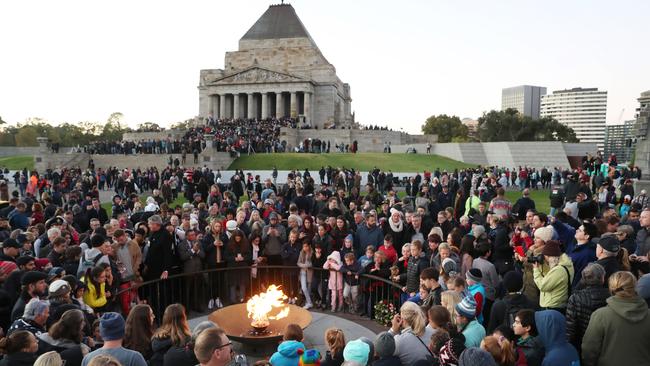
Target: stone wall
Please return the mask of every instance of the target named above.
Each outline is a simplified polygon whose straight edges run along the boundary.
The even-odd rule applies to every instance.
[[[39,151],[39,147],[25,147],[5,146],[0,146],[0,157],[4,157],[22,155],[36,155]],[[64,149],[66,148],[61,148]]]
[[[115,154],[113,155],[92,155],[95,166],[99,168],[117,167],[121,169],[126,168],[143,168],[156,167],[161,170],[168,166],[169,158],[169,154],[153,154],[125,155]],[[186,158],[186,163],[181,165],[185,167],[201,167],[206,166],[212,169],[217,169],[224,170],[228,168],[234,159],[230,158],[229,153],[215,152],[209,148],[199,155],[199,159],[197,165],[193,161],[193,156],[189,153]],[[178,158],[182,162],[180,154],[172,154],[172,159]]]
[[[384,142],[389,142],[393,145],[403,145],[408,144],[412,141],[418,141],[435,143],[437,140],[437,135],[410,135],[397,131],[375,130],[341,129],[299,129],[281,128],[280,141],[286,141],[290,149],[296,147],[303,141],[310,138],[317,138],[325,141],[329,141],[331,145],[331,152],[336,144],[351,144],[355,141],[359,142],[358,143],[359,152],[383,152]]]

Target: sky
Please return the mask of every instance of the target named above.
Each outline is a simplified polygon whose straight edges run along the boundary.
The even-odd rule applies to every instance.
[[[550,91],[576,87],[594,87],[608,91],[608,124],[633,118],[640,93],[650,89],[650,50],[647,46],[650,1],[551,0],[541,1],[515,0],[421,0],[386,1],[382,0],[295,0],[291,3],[327,60],[334,65],[341,80],[350,84],[357,123],[377,124],[416,133],[428,116],[440,114],[477,118],[484,112],[501,107],[501,88],[525,84],[544,86]],[[39,117],[53,123],[106,120],[112,112],[121,112],[130,126],[149,121],[165,126],[198,115],[199,69],[223,68],[225,51],[237,51],[238,41],[272,3],[258,0],[116,1],[0,1],[0,117],[11,123],[22,122],[31,117]]]

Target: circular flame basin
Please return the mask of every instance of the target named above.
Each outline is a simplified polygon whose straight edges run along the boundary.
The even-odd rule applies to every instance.
[[[230,339],[242,343],[258,343],[256,344],[275,342],[282,338],[282,333],[287,324],[298,324],[303,330],[311,323],[312,319],[310,312],[299,306],[293,305],[287,305],[289,308],[289,314],[286,318],[268,321],[267,327],[262,327],[263,324],[255,324],[254,327],[250,318],[249,320],[246,303],[227,306],[212,313],[208,317],[209,320],[215,323],[224,330]]]

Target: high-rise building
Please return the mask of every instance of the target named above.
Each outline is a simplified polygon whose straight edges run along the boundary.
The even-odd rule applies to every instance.
[[[515,109],[525,116],[528,116],[538,120],[540,116],[540,101],[542,96],[546,94],[546,88],[537,86],[523,85],[502,89],[502,111],[511,108]]]
[[[636,143],[636,120],[629,120],[619,124],[606,125],[605,133],[604,154],[606,160],[611,154],[615,154],[619,163],[625,163],[631,161]]]
[[[594,143],[598,144],[598,149],[602,151],[604,146],[607,106],[607,91],[600,91],[596,88],[575,88],[571,89],[555,91],[551,94],[546,95],[541,97],[540,117],[551,117],[573,129],[580,142],[587,143]]]
[[[640,97],[638,98],[639,106],[636,110],[636,115],[637,137],[642,140],[646,140],[649,124],[650,126],[650,90],[642,92]]]

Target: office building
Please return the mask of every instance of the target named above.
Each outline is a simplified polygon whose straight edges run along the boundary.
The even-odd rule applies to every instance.
[[[539,119],[540,115],[540,101],[542,96],[546,94],[546,88],[542,87],[527,85],[523,85],[502,89],[502,111],[511,108],[515,109],[525,116],[528,116],[534,119]]]
[[[626,163],[631,161],[636,143],[636,120],[629,120],[619,124],[606,125],[605,133],[604,154],[606,160],[611,154],[615,154],[619,163]]]

